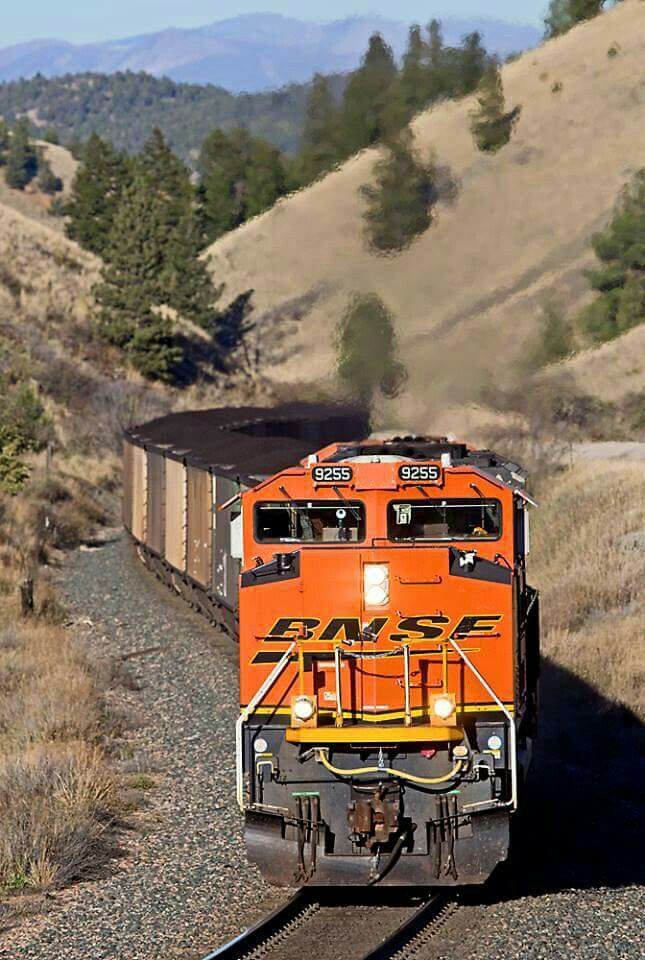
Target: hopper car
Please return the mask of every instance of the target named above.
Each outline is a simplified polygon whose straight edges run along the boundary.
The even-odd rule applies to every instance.
[[[124,521],[145,563],[197,607],[240,639],[240,713],[231,739],[236,755],[236,799],[244,815],[247,855],[273,884],[453,886],[484,882],[508,855],[512,821],[519,808],[537,728],[539,659],[539,600],[526,578],[530,501],[522,468],[499,455],[439,437],[370,437],[368,417],[357,409],[291,404],[270,411],[250,408],[175,414],[127,431],[124,448]]]

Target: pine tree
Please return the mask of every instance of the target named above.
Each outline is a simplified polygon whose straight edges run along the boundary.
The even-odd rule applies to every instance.
[[[384,148],[385,152],[375,165],[375,183],[363,186],[360,191],[369,203],[364,214],[366,239],[370,249],[377,254],[393,254],[406,248],[420,235],[428,229],[432,221],[432,205],[435,171],[433,163],[422,163],[415,149],[411,132],[407,129]]]
[[[200,179],[199,191],[207,237],[211,242],[242,223],[244,218],[244,198],[243,193],[244,171],[244,150],[248,141],[248,134],[242,130],[233,131],[229,136],[220,129],[216,129],[204,140],[198,164]]]
[[[81,162],[72,184],[71,195],[66,207],[68,218],[66,229],[67,235],[85,248],[100,256],[105,256],[109,245],[109,239],[116,213],[124,191],[131,179],[131,169],[127,160],[115,152],[111,145],[96,134],[92,134],[82,150]]]
[[[344,384],[348,393],[367,405],[372,401],[376,392],[380,390],[385,396],[392,397],[398,395],[407,377],[407,372],[397,356],[397,349],[394,318],[380,298],[376,294],[355,295],[338,325],[336,332],[337,366],[339,378]]]
[[[447,93],[449,84],[447,65],[441,25],[438,20],[433,19],[428,26],[427,57],[426,79],[425,80],[427,101],[430,102]]]
[[[6,163],[6,156],[10,140],[8,127],[5,121],[0,118],[0,167]]]
[[[38,157],[38,178],[37,182],[40,190],[47,195],[52,195],[62,192],[64,185],[62,179],[54,174],[50,164],[43,151],[40,151]]]
[[[379,33],[371,37],[368,50],[359,69],[353,74],[346,88],[343,103],[343,122],[342,145],[348,155],[384,139],[402,126],[403,118],[396,109],[395,86],[399,77],[392,50],[385,42]]]
[[[520,115],[521,107],[517,106],[510,112],[505,113],[505,100],[499,63],[494,59],[490,59],[478,89],[478,107],[471,112],[471,131],[478,149],[484,152],[495,152],[510,141],[513,129]]]
[[[157,127],[148,140],[137,160],[137,166],[149,206],[153,208],[158,226],[157,239],[161,264],[158,274],[157,303],[171,307],[185,318],[205,327],[211,327],[215,318],[214,304],[218,294],[211,281],[207,264],[199,258],[205,242],[205,237],[188,168],[173,152]]]
[[[158,205],[149,202],[147,182],[139,172],[125,191],[115,216],[109,239],[110,255],[102,271],[101,282],[93,291],[99,308],[98,323],[99,333],[109,342],[123,349],[135,365],[145,376],[166,380],[171,379],[175,368],[182,358],[182,352],[173,342],[169,320],[153,309],[162,302],[163,293],[161,279],[164,267],[164,226]]]
[[[287,190],[287,173],[284,161],[279,151],[262,138],[252,137],[246,130],[238,128],[227,134],[220,130],[213,131],[203,144],[199,162],[200,182],[199,193],[207,237],[210,242],[272,206]]]
[[[407,51],[404,55],[400,77],[399,90],[405,113],[406,118],[412,118],[428,101],[428,71],[429,49],[422,35],[421,28],[417,25],[413,25],[410,29]]]
[[[37,174],[38,168],[38,159],[36,149],[30,140],[28,122],[24,119],[20,119],[12,132],[7,153],[5,177],[8,186],[14,189],[23,190]]]
[[[245,199],[244,214],[245,220],[260,214],[273,206],[280,197],[284,195],[286,188],[286,174],[280,151],[261,138],[252,138],[249,144],[245,175]]]
[[[565,33],[578,23],[591,19],[598,15],[605,5],[605,0],[551,0],[545,22],[545,37],[548,39]]]
[[[328,78],[317,73],[313,81],[306,108],[305,124],[302,137],[300,153],[297,164],[297,176],[301,185],[307,185],[323,174],[331,170],[343,157],[340,141],[340,112],[333,98]]]
[[[476,31],[465,36],[462,41],[459,71],[455,95],[463,96],[474,91],[482,80],[490,63],[490,61],[482,42],[482,35]]]

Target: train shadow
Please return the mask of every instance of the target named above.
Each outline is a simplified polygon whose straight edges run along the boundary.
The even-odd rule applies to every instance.
[[[640,763],[643,752],[644,726],[631,710],[606,700],[599,692],[571,672],[545,658],[542,664],[539,737],[523,801],[523,811],[514,827],[512,859],[494,877],[483,899],[508,899],[574,888],[619,887],[645,881],[645,852],[638,818],[645,793]]]

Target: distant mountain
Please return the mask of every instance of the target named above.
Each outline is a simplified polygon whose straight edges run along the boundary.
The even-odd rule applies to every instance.
[[[167,76],[176,81],[216,84],[232,92],[255,92],[291,83],[308,81],[315,72],[340,73],[355,69],[366,48],[369,35],[379,30],[400,56],[404,50],[408,29],[405,23],[373,16],[356,17],[325,24],[312,23],[270,14],[257,13],[233,18],[195,29],[174,29],[117,40],[76,46],[59,40],[38,40],[0,49],[0,81],[10,81],[40,73],[47,77],[88,72],[111,74],[120,71],[146,72],[155,76]],[[484,19],[465,19],[447,18],[442,21],[446,42],[455,45],[464,34],[477,30],[483,34],[488,49],[502,56],[534,46],[540,38],[539,30],[531,26]]]

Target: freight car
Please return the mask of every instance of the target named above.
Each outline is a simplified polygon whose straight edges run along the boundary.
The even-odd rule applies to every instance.
[[[174,415],[128,433],[125,446],[125,522],[147,563],[211,616],[239,635],[241,707],[235,736],[237,799],[245,815],[248,854],[272,883],[448,886],[483,882],[508,854],[511,817],[517,810],[536,732],[539,659],[538,596],[526,581],[529,500],[522,468],[492,453],[440,438],[365,439],[369,427],[361,412],[291,406],[267,413],[250,410]]]

